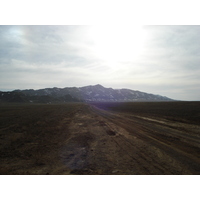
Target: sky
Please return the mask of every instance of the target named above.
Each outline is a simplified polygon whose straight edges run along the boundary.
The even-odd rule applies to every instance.
[[[178,100],[200,100],[200,44],[199,40],[200,30],[200,26],[156,25],[127,25],[66,25],[28,26],[16,25],[10,26],[0,25],[0,91],[8,91],[18,89],[36,89],[56,87],[77,87],[100,84],[106,87],[111,87],[115,89],[126,88],[154,94],[157,94]]]

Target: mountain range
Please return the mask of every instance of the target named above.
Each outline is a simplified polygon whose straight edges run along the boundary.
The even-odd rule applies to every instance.
[[[173,101],[170,98],[163,96],[146,93],[135,90],[125,89],[118,89],[106,88],[101,85],[97,84],[98,85],[93,85],[81,87],[74,87],[56,88],[58,87],[34,90],[32,89],[20,90],[16,90],[9,92],[0,92],[0,102],[11,102],[32,103],[53,103],[76,102],[123,102],[146,101]]]

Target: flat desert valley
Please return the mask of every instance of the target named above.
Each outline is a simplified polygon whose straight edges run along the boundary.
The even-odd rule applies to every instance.
[[[5,175],[200,175],[200,102],[185,102],[173,101],[171,102],[145,102],[123,103],[77,103],[55,104],[0,104],[0,174]]]

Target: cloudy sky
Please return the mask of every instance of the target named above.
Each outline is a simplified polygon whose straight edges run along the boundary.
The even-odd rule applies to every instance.
[[[17,89],[35,89],[51,87],[62,87],[82,86],[100,84],[105,87],[122,88],[126,88],[161,95],[180,100],[200,100],[200,44],[199,40],[200,30],[200,26],[142,26],[138,25],[132,26],[74,26],[70,25],[66,26],[60,26],[0,26],[0,90],[5,91]]]

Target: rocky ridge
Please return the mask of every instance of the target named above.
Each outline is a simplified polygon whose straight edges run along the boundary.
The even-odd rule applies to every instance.
[[[0,102],[15,102],[44,103],[54,103],[77,102],[123,102],[146,101],[173,101],[170,98],[163,96],[151,94],[135,90],[125,89],[120,89],[106,88],[101,85],[97,84],[98,85],[93,85],[81,87],[74,87],[56,88],[58,87],[34,90],[32,89],[20,90],[16,90],[9,92],[0,92]]]

